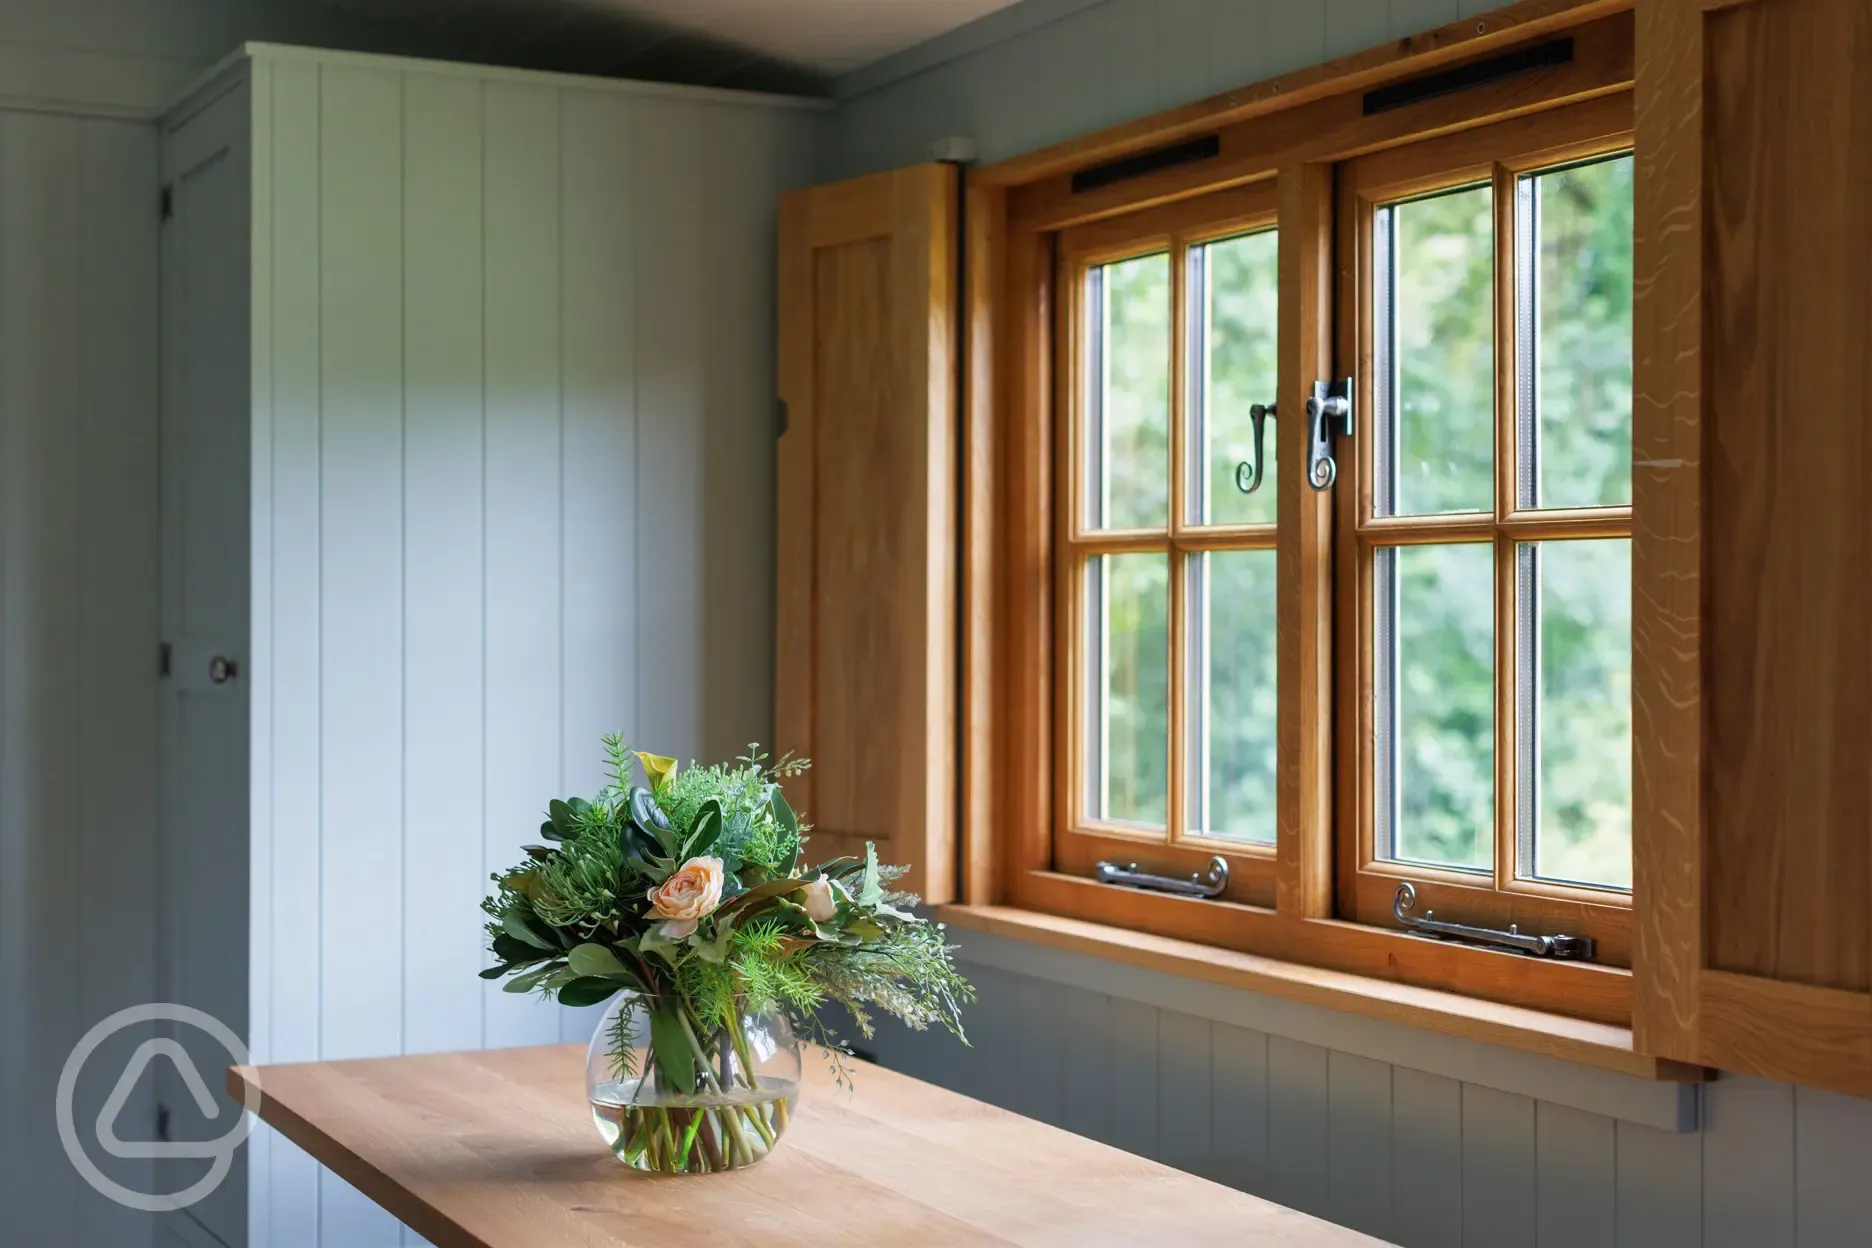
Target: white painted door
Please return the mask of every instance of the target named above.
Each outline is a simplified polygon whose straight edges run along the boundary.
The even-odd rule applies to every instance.
[[[249,924],[248,713],[250,332],[249,301],[250,171],[248,89],[243,82],[165,134],[162,159],[167,214],[162,230],[161,621],[168,659],[161,718],[161,821],[158,863],[159,979],[164,1000],[207,1011],[243,1038],[249,1035],[247,961]],[[166,1064],[156,1063],[159,1118],[172,1140],[220,1138],[229,1128],[231,1108],[225,1101],[211,1119]],[[227,1244],[245,1243],[245,1168],[237,1154],[235,1169],[214,1193],[188,1212]],[[218,1096],[227,1055],[200,1031],[184,1027],[173,1032]],[[166,1162],[163,1191],[177,1190],[204,1172],[204,1160]]]

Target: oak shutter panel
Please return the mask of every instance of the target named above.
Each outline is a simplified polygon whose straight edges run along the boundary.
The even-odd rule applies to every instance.
[[[1872,430],[1867,419],[1872,307],[1872,80],[1862,70],[1872,39],[1863,0],[1641,0],[1638,11],[1634,509],[1635,1029],[1638,1046],[1656,1055],[1872,1095],[1872,576]]]
[[[957,469],[955,364],[956,280],[956,173],[952,166],[929,164],[797,192],[781,200],[778,364],[787,424],[779,442],[775,746],[812,759],[812,771],[786,783],[788,797],[814,826],[806,856],[814,863],[876,842],[881,859],[914,867],[904,886],[937,903],[955,897]]]

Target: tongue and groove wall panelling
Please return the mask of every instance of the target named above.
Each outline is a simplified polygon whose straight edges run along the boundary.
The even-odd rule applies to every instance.
[[[253,139],[253,728],[251,1037],[257,1061],[305,1060],[586,1039],[592,1018],[484,984],[480,896],[536,835],[546,799],[602,783],[601,732],[684,757],[724,755],[771,734],[774,215],[780,192],[813,180],[823,110],[800,101],[268,48],[232,72],[251,82]],[[311,1160],[262,1129],[253,1141],[248,1237],[256,1245],[368,1245],[417,1241]]]

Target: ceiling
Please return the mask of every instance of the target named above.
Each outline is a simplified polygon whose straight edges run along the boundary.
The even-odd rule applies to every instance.
[[[749,89],[820,94],[839,76],[1009,5],[1015,0],[320,0],[323,7],[395,32],[399,42],[434,49],[434,54],[498,64]]]

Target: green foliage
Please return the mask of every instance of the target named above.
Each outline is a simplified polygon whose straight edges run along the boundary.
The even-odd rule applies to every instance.
[[[608,784],[592,799],[552,800],[541,835],[549,844],[528,846],[526,861],[495,878],[496,892],[484,900],[490,949],[498,963],[484,977],[508,977],[506,991],[543,993],[569,1005],[595,1004],[626,988],[638,994],[614,1019],[613,1066],[619,1079],[636,1072],[632,1051],[638,1016],[647,1017],[656,1077],[687,1092],[713,1077],[708,1063],[738,1036],[743,1013],[783,1011],[806,1037],[836,1040],[816,1013],[832,1001],[845,1007],[869,1033],[871,1010],[897,1014],[915,1028],[937,1021],[960,1034],[959,1007],[970,995],[936,929],[910,912],[916,899],[887,889],[904,868],[878,863],[875,849],[807,871],[798,863],[804,828],[780,792],[779,781],[806,766],[789,758],[772,765],[754,748],[734,764],[678,768],[672,759],[630,751],[618,736],[607,736]],[[719,897],[697,917],[666,918],[651,899],[675,871],[699,857],[704,876],[721,860]],[[655,793],[634,781],[638,761],[661,786]],[[712,879],[702,897],[716,896]]]

